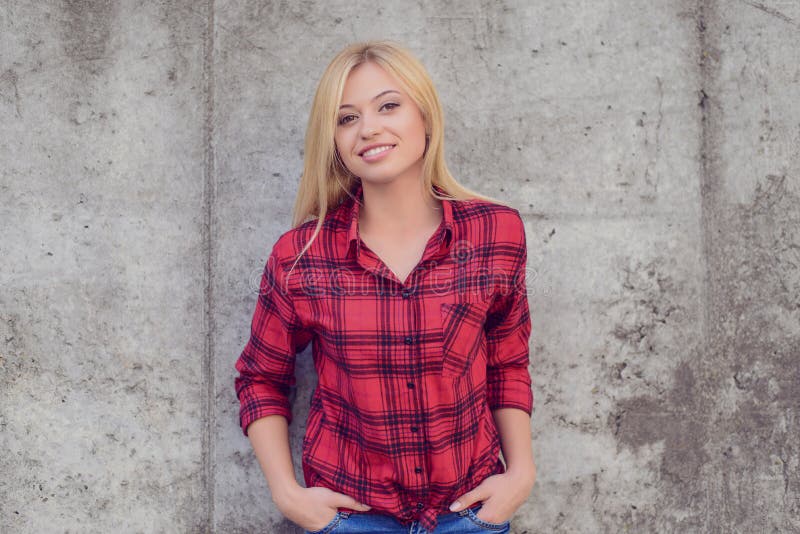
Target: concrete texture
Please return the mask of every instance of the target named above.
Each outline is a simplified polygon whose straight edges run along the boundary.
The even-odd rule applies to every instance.
[[[525,215],[528,235],[534,395],[533,433],[539,478],[529,500],[513,517],[513,532],[800,532],[800,99],[800,2],[786,1],[419,2],[146,2],[70,1],[49,3],[9,0],[0,9],[0,490],[0,532],[301,532],[277,511],[249,444],[239,429],[232,367],[247,338],[261,269],[274,240],[288,227],[303,156],[302,141],[314,86],[334,51],[354,40],[387,37],[406,43],[428,67],[446,107],[448,163],[461,182],[510,201]],[[314,375],[309,350],[298,356],[295,422],[290,428],[297,478],[302,482],[299,453]]]

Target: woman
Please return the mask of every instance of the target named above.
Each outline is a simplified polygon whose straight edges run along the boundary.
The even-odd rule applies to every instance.
[[[241,428],[251,442],[279,511],[310,533],[415,532],[508,532],[512,515],[530,494],[535,478],[530,429],[533,399],[528,364],[530,320],[524,276],[527,255],[524,226],[517,210],[461,186],[450,174],[444,162],[442,109],[432,83],[423,66],[406,49],[388,40],[349,45],[332,60],[318,85],[307,128],[304,169],[295,206],[294,227],[278,237],[265,267],[249,340],[236,363]],[[294,383],[294,357],[311,342],[318,382],[311,399],[301,458],[306,488],[295,481],[287,428],[293,418],[287,394]]]

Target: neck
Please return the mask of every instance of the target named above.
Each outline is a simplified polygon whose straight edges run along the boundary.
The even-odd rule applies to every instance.
[[[413,180],[397,180],[384,184],[376,184],[362,181],[363,203],[359,211],[359,228],[362,233],[376,234],[388,234],[400,237],[409,237],[415,235],[420,231],[439,225],[442,219],[441,201],[435,198],[421,187],[419,179]]]

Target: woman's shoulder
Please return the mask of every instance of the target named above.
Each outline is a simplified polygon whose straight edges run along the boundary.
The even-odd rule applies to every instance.
[[[286,230],[278,236],[273,246],[273,253],[281,258],[285,258],[294,256],[300,252],[312,234],[317,223],[317,220],[309,220],[295,227]]]
[[[273,247],[273,252],[283,259],[292,258],[292,261],[302,251],[315,234],[320,218],[315,217],[285,231],[278,236]],[[317,234],[305,254],[315,254],[323,250],[330,250],[332,244],[331,240],[336,238],[338,233],[345,227],[342,220],[340,210],[336,208],[327,213]]]
[[[468,223],[472,227],[476,222],[481,229],[500,229],[504,235],[509,236],[524,234],[524,222],[520,211],[514,207],[479,198],[473,198],[463,201],[455,201],[454,206],[454,220]]]
[[[478,197],[472,197],[463,199],[451,199],[452,204],[462,210],[467,211],[474,211],[497,216],[519,216],[519,210],[509,205],[501,203]]]

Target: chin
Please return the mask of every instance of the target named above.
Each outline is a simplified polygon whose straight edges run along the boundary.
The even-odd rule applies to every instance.
[[[386,176],[371,176],[361,174],[361,179],[362,183],[368,183],[378,185],[384,185],[392,182],[396,177],[396,175]]]

